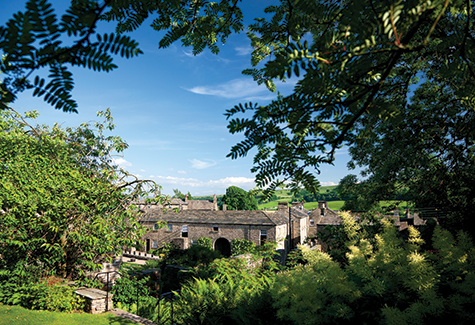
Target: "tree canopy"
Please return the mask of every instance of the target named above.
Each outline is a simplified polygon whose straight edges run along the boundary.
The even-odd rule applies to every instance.
[[[475,88],[473,1],[418,0],[382,1],[300,1],[276,1],[246,29],[253,49],[251,61],[253,68],[244,70],[244,74],[252,76],[258,84],[265,83],[270,90],[275,90],[274,81],[293,77],[299,79],[292,94],[285,96],[280,95],[268,105],[261,106],[255,103],[240,104],[227,111],[230,133],[244,133],[245,139],[232,148],[229,157],[236,158],[244,156],[257,148],[253,167],[258,185],[272,191],[284,180],[291,179],[290,187],[296,192],[302,185],[315,193],[318,186],[317,175],[322,164],[333,162],[336,154],[344,145],[350,146],[356,164],[367,166],[369,175],[378,161],[388,173],[410,177],[411,173],[402,169],[408,158],[413,158],[405,169],[430,169],[434,185],[443,180],[435,176],[444,169],[445,183],[458,183],[453,178],[458,172],[448,170],[460,155],[466,155],[464,167],[456,164],[468,174],[467,165],[473,165],[473,134],[467,126],[473,124]],[[217,43],[225,41],[231,32],[244,30],[239,1],[201,2],[158,1],[151,4],[140,1],[123,2],[115,0],[105,16],[109,20],[118,20],[118,32],[133,30],[148,17],[154,16],[153,29],[168,31],[159,44],[163,48],[180,39],[183,45],[192,46],[195,54],[207,47],[218,53]],[[386,136],[396,138],[406,140],[404,154],[390,152],[392,144],[381,141]],[[427,185],[421,181],[416,192]],[[398,179],[399,185],[413,186]],[[386,182],[385,176],[381,175],[379,180]],[[411,146],[413,138],[417,145]]]
[[[186,196],[188,200],[193,200],[193,198],[188,190],[188,193],[186,195],[182,193],[179,189],[173,189],[174,195],[173,194],[172,198],[185,199]]]
[[[109,111],[99,113],[106,121],[92,125],[86,123],[76,128],[61,128],[58,124],[52,127],[33,125],[28,121],[38,115],[34,112],[27,113],[23,116],[9,109],[0,112],[0,222],[0,277],[26,274],[29,269],[39,267],[45,272],[74,277],[86,270],[94,270],[101,263],[121,251],[123,246],[133,246],[141,237],[143,229],[137,222],[137,212],[130,204],[131,200],[150,195],[158,194],[159,188],[152,182],[138,180],[114,164],[111,154],[122,152],[128,145],[118,137],[105,135],[114,128]]]
[[[246,28],[252,47],[251,68],[242,72],[275,92],[274,82],[295,78],[299,80],[290,96],[277,94],[276,99],[266,105],[251,103],[240,104],[226,111],[230,133],[243,133],[245,139],[232,147],[229,157],[237,159],[257,150],[251,171],[256,173],[256,182],[268,194],[285,181],[295,193],[303,186],[316,194],[319,183],[317,177],[322,164],[331,164],[344,146],[349,146],[354,165],[366,167],[365,175],[372,183],[381,185],[380,198],[400,187],[406,187],[419,207],[429,206],[438,211],[444,206],[464,206],[454,213],[462,216],[473,215],[474,135],[475,70],[474,61],[475,41],[473,1],[424,0],[344,1],[276,0]],[[138,1],[124,0],[106,1],[101,5],[91,0],[73,1],[70,10],[57,22],[48,3],[43,0],[29,0],[26,12],[17,14],[0,31],[0,46],[6,57],[0,69],[9,75],[2,83],[2,103],[13,100],[15,94],[26,88],[35,88],[34,95],[40,95],[58,108],[75,109],[67,96],[72,88],[72,80],[64,65],[69,64],[105,70],[113,68],[109,54],[114,53],[130,56],[141,53],[136,44],[121,34],[135,29],[148,18],[153,18],[152,28],[165,33],[158,46],[167,47],[179,40],[196,54],[208,47],[214,54],[219,52],[218,42],[224,43],[231,34],[245,30],[241,4],[238,0],[206,1]],[[100,18],[117,24],[118,36],[98,36],[96,41],[90,39],[95,32],[95,22]],[[51,80],[47,85],[40,77],[30,80],[36,69],[48,66],[51,70]],[[77,37],[72,47],[61,47],[60,38],[62,34]],[[457,220],[462,228],[468,225]]]
[[[257,201],[252,193],[246,191],[236,186],[231,186],[226,189],[226,194],[222,198],[221,202],[226,205],[228,210],[257,210],[258,206],[257,205]]]

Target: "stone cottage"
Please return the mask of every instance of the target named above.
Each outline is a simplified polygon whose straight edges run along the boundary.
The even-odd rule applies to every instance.
[[[243,211],[191,209],[171,210],[163,211],[163,209],[141,207],[145,213],[140,219],[141,223],[150,229],[143,238],[145,242],[145,252],[157,248],[165,243],[175,243],[179,248],[185,249],[196,243],[200,237],[209,237],[212,241],[213,248],[220,251],[224,256],[229,256],[231,252],[231,243],[233,239],[245,239],[253,242],[257,245],[261,245],[266,241],[276,241],[277,249],[287,251],[304,242],[308,234],[309,220],[308,212],[301,206],[289,208],[288,202],[279,203],[279,209],[275,211]],[[164,221],[166,225],[163,229],[157,224]]]
[[[187,194],[184,199],[173,198],[169,200],[167,204],[164,206],[153,202],[146,204],[143,202],[135,202],[134,204],[144,213],[150,210],[154,210],[158,209],[162,210],[163,208],[174,210],[176,209],[181,210],[201,210],[216,211],[218,210],[217,199],[216,195],[213,196],[213,201],[205,200],[188,200]]]

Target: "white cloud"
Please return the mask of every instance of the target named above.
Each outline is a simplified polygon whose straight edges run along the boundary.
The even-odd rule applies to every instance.
[[[176,171],[180,174],[185,174],[188,172],[184,171],[178,170],[180,171]]]
[[[146,170],[142,169],[139,170],[142,172],[146,172]]]
[[[250,79],[239,78],[230,81],[219,85],[211,86],[197,86],[187,90],[194,93],[204,95],[209,95],[227,98],[239,98],[253,96],[263,92],[268,91],[264,85],[257,85],[257,83]]]
[[[192,164],[192,168],[199,169],[203,169],[211,167],[216,165],[217,164],[215,161],[211,160],[205,161],[201,161],[197,159],[191,159],[193,160],[189,160]]]
[[[320,182],[320,185],[323,186],[334,186],[339,184],[331,181],[326,181],[328,182]]]
[[[255,180],[254,178],[240,177],[225,177],[227,178],[216,180],[217,181],[210,180],[209,183],[212,184],[221,185],[226,187],[233,186],[251,186],[251,187],[255,186]]]
[[[188,57],[195,57],[195,55],[193,55],[192,51],[187,51],[183,50],[183,53]]]
[[[193,178],[186,178],[167,176],[157,176],[151,175],[148,177],[154,179],[161,185],[178,185],[184,188],[188,187],[197,188],[201,188],[211,190],[216,189],[223,190],[230,186],[236,186],[245,188],[249,189],[255,186],[255,178],[239,177],[227,177],[222,179],[214,180],[203,181]]]
[[[245,46],[241,47],[235,47],[236,52],[237,50],[237,55],[242,56],[250,54],[252,51],[252,47],[250,46]]]
[[[113,158],[113,163],[119,166],[125,168],[123,167],[128,167],[132,166],[132,163],[129,162],[122,158],[116,158],[118,159]]]

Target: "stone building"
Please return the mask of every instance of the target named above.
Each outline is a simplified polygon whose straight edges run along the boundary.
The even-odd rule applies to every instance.
[[[182,209],[177,211],[143,207],[145,214],[141,217],[140,222],[150,229],[144,236],[145,246],[145,252],[157,248],[165,243],[175,243],[179,248],[185,249],[196,243],[200,237],[209,237],[212,241],[213,248],[222,252],[225,256],[230,255],[232,239],[245,239],[253,242],[257,245],[261,245],[266,241],[276,241],[278,250],[287,251],[304,242],[307,236],[309,223],[308,213],[302,206],[289,208],[288,202],[280,203],[278,211],[246,211]],[[160,222],[166,222],[165,228],[158,227]]]
[[[173,210],[177,209],[180,210],[199,210],[216,211],[218,210],[217,199],[216,195],[213,196],[213,201],[203,200],[188,200],[187,194],[184,199],[179,199],[173,198],[169,200],[165,206],[154,203],[155,202],[146,204],[143,202],[134,202],[142,212],[152,211],[157,209],[161,210],[165,208]]]

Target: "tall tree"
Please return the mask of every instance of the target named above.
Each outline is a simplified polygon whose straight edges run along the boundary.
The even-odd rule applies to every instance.
[[[473,1],[424,0],[372,1],[277,1],[266,9],[265,18],[256,18],[255,23],[248,26],[248,35],[254,50],[251,61],[253,68],[245,70],[244,74],[252,76],[258,84],[265,83],[270,90],[275,90],[274,81],[293,77],[299,80],[292,94],[285,96],[280,95],[268,105],[262,106],[254,103],[240,104],[226,112],[231,133],[244,133],[245,139],[233,147],[229,156],[233,158],[245,156],[256,147],[254,172],[259,186],[267,187],[267,195],[280,184],[283,176],[291,181],[289,185],[295,192],[302,185],[316,193],[318,183],[316,176],[322,163],[332,163],[338,150],[344,145],[355,146],[383,122],[389,131],[402,119],[404,112],[417,108],[410,104],[410,96],[418,90],[425,92],[428,100],[421,109],[429,111],[429,115],[443,117],[447,108],[442,103],[451,103],[451,113],[459,130],[470,121],[475,95],[475,42],[473,22]],[[159,43],[164,48],[180,38],[183,44],[192,46],[195,54],[208,47],[214,52],[218,51],[217,42],[226,40],[231,30],[241,30],[243,27],[239,1],[222,1],[217,3],[205,1],[176,2],[160,1],[154,3],[113,1],[105,18],[119,21],[117,31],[122,32],[134,29],[148,17],[156,15],[152,28],[168,31]],[[465,131],[467,145],[459,147],[469,153],[474,136]],[[426,142],[437,136],[437,128],[425,128]],[[436,106],[434,101],[443,92],[447,97]]]
[[[231,186],[226,189],[226,194],[223,196],[222,201],[223,204],[226,204],[228,210],[257,210],[257,201],[251,192],[247,192],[239,187]]]
[[[159,188],[152,182],[139,180],[114,164],[111,154],[122,152],[128,145],[118,137],[105,135],[114,127],[109,111],[100,114],[105,118],[105,123],[84,124],[79,127],[62,129],[58,124],[51,128],[44,126],[32,126],[28,119],[36,117],[37,113],[31,112],[22,116],[11,110],[0,111],[0,208],[0,278],[24,274],[32,267],[41,267],[43,271],[64,276],[79,276],[83,271],[96,269],[102,261],[108,260],[113,255],[121,252],[123,246],[133,246],[141,237],[143,229],[137,222],[138,211],[131,207],[130,202],[138,198],[159,193]]]
[[[258,18],[247,28],[253,51],[251,60],[252,68],[242,71],[275,92],[274,81],[293,77],[299,80],[292,94],[285,96],[280,95],[268,105],[262,106],[254,103],[240,104],[226,112],[230,133],[244,133],[245,139],[231,149],[230,158],[243,157],[256,148],[253,171],[258,185],[269,194],[284,181],[290,180],[289,186],[295,193],[303,186],[315,193],[319,184],[317,178],[321,164],[332,163],[338,150],[345,145],[350,146],[356,164],[371,166],[382,165],[380,173],[372,179],[379,184],[389,183],[410,187],[413,194],[419,196],[421,205],[430,205],[437,209],[462,201],[464,217],[473,210],[472,176],[474,135],[471,129],[475,96],[475,39],[473,0],[423,0],[345,1],[278,0],[266,9],[264,18]],[[88,42],[94,30],[97,17],[117,22],[117,33],[132,31],[150,17],[154,18],[152,28],[165,33],[158,46],[166,47],[181,39],[183,45],[193,47],[193,53],[199,53],[208,47],[214,54],[219,51],[218,42],[225,42],[230,34],[244,29],[242,12],[238,0],[206,1],[106,1],[102,6],[94,1],[74,1],[69,12],[56,25],[46,1],[30,0],[26,14],[18,14],[0,32],[0,47],[8,52],[7,59],[0,69],[9,73],[11,77],[2,83],[2,102],[12,101],[15,93],[27,87],[36,87],[35,94],[42,95],[53,104],[67,102],[61,91],[71,89],[72,83],[62,64],[67,62],[92,67],[107,67],[111,60],[94,51]],[[139,53],[135,45],[118,36],[98,38],[96,49],[109,53],[124,50],[125,56]],[[31,85],[26,82],[36,68],[50,64],[57,70],[52,70],[52,83],[46,84],[38,76]],[[63,50],[57,43],[58,31],[80,36],[76,44]],[[386,152],[394,147],[396,153],[398,144],[388,141],[396,135],[401,139],[407,138],[405,153],[398,155]],[[460,177],[463,191],[455,191]],[[33,38],[42,39],[37,50]],[[428,173],[416,173],[417,168]]]
[[[185,199],[185,195],[186,196],[188,200],[193,200],[193,198],[188,190],[188,193],[186,195],[182,193],[179,189],[173,189],[174,193],[174,196],[173,194],[172,198]]]

